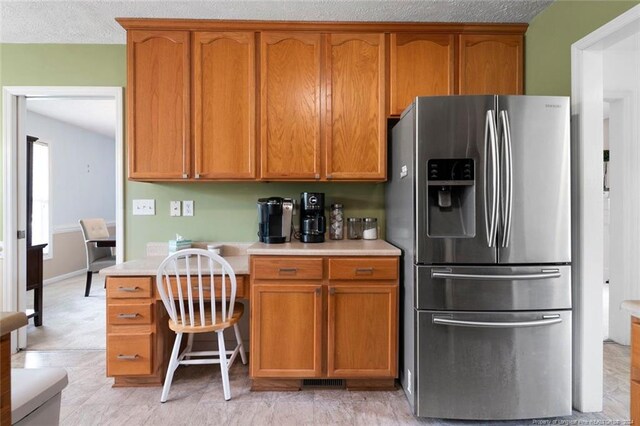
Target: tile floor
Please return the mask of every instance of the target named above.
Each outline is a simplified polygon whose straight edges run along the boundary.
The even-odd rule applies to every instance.
[[[218,365],[180,367],[177,371],[168,401],[162,405],[159,401],[161,391],[160,387],[142,388],[112,388],[112,379],[105,377],[105,349],[72,349],[63,347],[58,349],[22,351],[12,357],[12,366],[22,368],[53,366],[67,368],[70,383],[63,392],[60,424],[77,426],[112,425],[295,425],[411,425],[428,424],[461,425],[465,424],[484,425],[488,422],[465,422],[436,419],[417,419],[412,415],[407,401],[402,390],[391,391],[353,392],[342,390],[307,389],[299,392],[251,392],[247,368],[238,361],[231,369],[232,400],[224,402]],[[556,420],[555,424],[623,424],[629,417],[629,347],[605,342],[604,412],[587,414],[579,413]],[[63,299],[75,297],[76,288],[69,294],[50,287],[51,298],[45,300],[46,316],[64,318],[61,312],[55,313],[56,297]],[[56,346],[44,330],[38,330],[40,343],[47,342],[47,347]],[[491,422],[500,425],[534,424],[533,419],[514,422]],[[83,282],[76,280],[75,285],[81,293]],[[73,334],[73,328],[66,327],[64,333]],[[94,288],[102,290],[102,283],[97,281]],[[51,331],[57,328],[50,323]]]

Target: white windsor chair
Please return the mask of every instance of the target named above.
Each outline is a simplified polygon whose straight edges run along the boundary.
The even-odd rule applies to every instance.
[[[228,262],[219,255],[200,249],[185,249],[168,256],[159,266],[156,278],[156,285],[169,316],[169,328],[175,332],[176,336],[162,392],[161,402],[166,402],[174,373],[179,365],[200,364],[220,364],[225,400],[229,400],[231,396],[228,371],[239,353],[244,364],[248,363],[238,325],[238,321],[242,316],[245,307],[240,303],[235,306],[236,288],[236,276]],[[218,339],[218,351],[192,351],[194,333],[216,332]],[[230,327],[234,328],[237,345],[232,351],[226,351],[223,331]],[[188,337],[186,348],[179,354],[182,337],[186,333]]]

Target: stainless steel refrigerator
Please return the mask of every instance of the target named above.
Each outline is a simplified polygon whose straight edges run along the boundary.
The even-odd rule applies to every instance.
[[[571,318],[570,165],[569,98],[563,97],[503,96],[468,96],[418,97],[393,128],[386,196],[386,239],[403,250],[401,301],[401,382],[416,416],[467,419],[520,419],[570,415],[572,411],[571,380]]]

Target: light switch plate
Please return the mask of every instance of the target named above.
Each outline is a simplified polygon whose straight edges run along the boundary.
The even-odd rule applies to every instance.
[[[194,204],[193,200],[184,200],[182,203],[183,208],[182,212],[183,216],[194,216]]]
[[[133,215],[155,215],[155,199],[134,199],[133,202]]]
[[[179,201],[171,201],[170,204],[170,216],[181,216],[181,202]]]

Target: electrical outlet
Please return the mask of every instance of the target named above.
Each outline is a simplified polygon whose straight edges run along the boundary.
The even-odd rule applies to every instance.
[[[155,199],[138,199],[133,201],[133,215],[155,215]]]
[[[194,204],[193,200],[184,200],[182,203],[183,208],[182,212],[183,216],[194,216]]]
[[[181,202],[179,201],[171,201],[170,204],[170,216],[181,216]]]

